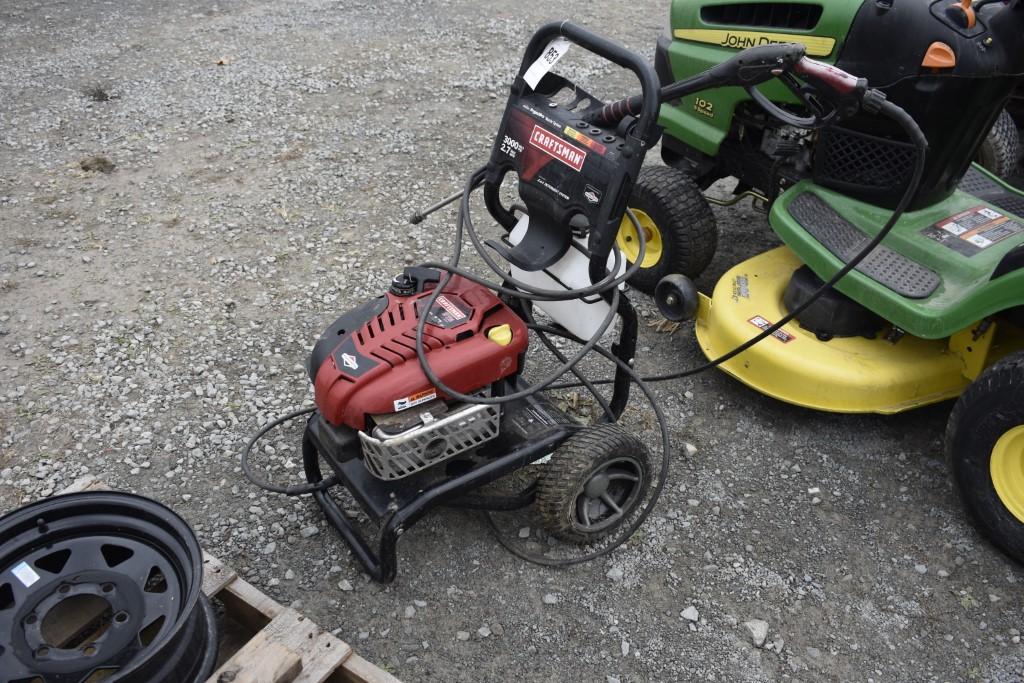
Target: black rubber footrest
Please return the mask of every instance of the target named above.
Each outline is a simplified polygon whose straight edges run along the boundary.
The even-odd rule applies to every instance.
[[[1016,193],[1009,191],[975,168],[971,166],[959,184],[958,189],[1019,217],[1024,217],[1024,198]]]
[[[870,237],[840,215],[815,194],[804,191],[789,204],[788,210],[804,229],[845,263],[858,254],[870,241]],[[935,291],[941,280],[937,273],[880,244],[855,269],[904,297],[915,299],[927,298]]]

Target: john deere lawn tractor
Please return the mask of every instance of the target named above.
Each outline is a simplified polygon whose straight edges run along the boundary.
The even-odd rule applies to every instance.
[[[928,90],[943,77],[957,77],[960,72],[945,33],[973,39],[985,53],[986,18],[1004,4],[1001,0],[983,0],[971,7],[951,0],[912,2],[922,7],[904,7],[896,0],[793,0],[789,2],[733,2],[729,0],[674,0],[671,5],[668,30],[657,43],[656,68],[663,85],[689,77],[747,47],[778,42],[802,42],[809,56],[880,83],[895,101],[911,100],[923,114],[934,100],[952,108],[927,111],[939,136],[953,136],[975,142],[979,131],[965,131],[960,111],[972,103],[961,98],[965,87],[945,87],[939,95]],[[704,92],[662,107],[660,123],[665,127],[661,152],[669,168],[649,167],[638,180],[631,205],[641,221],[649,241],[642,269],[630,283],[650,294],[661,277],[674,272],[696,277],[710,263],[717,245],[717,228],[703,191],[720,178],[736,177],[735,200],[750,196],[765,207],[784,188],[805,177],[836,176],[836,169],[825,166],[835,155],[811,155],[820,137],[824,147],[846,146],[852,138],[836,129],[821,137],[769,117],[742,88],[733,87]],[[993,116],[971,121],[986,131],[972,158],[991,173],[1005,179],[1018,174],[1021,151],[1018,127],[1024,124],[1024,88],[1019,88],[1004,105],[993,107],[989,100],[975,101]],[[776,80],[761,89],[771,100],[797,107],[799,100]],[[632,263],[638,244],[632,224],[624,223],[617,243]],[[912,45],[905,41],[902,31],[917,36]],[[854,123],[852,132],[873,133]],[[911,81],[925,75],[937,76],[931,79]],[[856,149],[840,156],[856,156]],[[988,97],[985,91],[972,96]]]
[[[651,291],[666,317],[682,319],[696,310],[696,336],[705,354],[729,374],[758,391],[794,404],[827,411],[891,413],[958,398],[948,424],[945,447],[956,486],[978,527],[1013,558],[1024,562],[1024,194],[972,162],[1024,74],[1024,0],[790,0],[786,2],[674,1],[671,10],[671,34],[658,41],[656,67],[664,83],[730,58],[738,49],[765,43],[798,42],[815,58],[861,77],[910,114],[927,140],[927,153],[893,120],[850,109],[842,99],[827,99],[785,77],[756,88],[723,88],[681,98],[660,108],[665,166],[643,173],[630,201],[644,228],[651,268],[635,284]],[[785,245],[738,264],[719,280],[711,297],[699,296],[684,275],[698,275],[714,251],[714,224],[700,190],[727,175],[738,179],[737,196],[750,193],[769,210],[769,224]],[[727,352],[768,328],[774,337],[732,357]],[[627,257],[638,234],[624,228],[617,239]]]

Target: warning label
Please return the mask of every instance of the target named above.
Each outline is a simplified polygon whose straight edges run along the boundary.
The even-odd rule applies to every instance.
[[[773,324],[762,316],[755,316],[747,321],[749,322],[763,331],[769,329]],[[787,332],[783,329],[778,329],[771,335],[783,343],[789,343],[795,339],[795,336]]]
[[[965,256],[970,257],[1013,235],[1024,232],[1024,225],[989,207],[977,206],[952,216],[922,230],[922,235],[939,243]]]
[[[435,390],[431,389],[427,389],[413,394],[404,398],[393,401],[394,411],[399,412],[435,399],[437,395]]]

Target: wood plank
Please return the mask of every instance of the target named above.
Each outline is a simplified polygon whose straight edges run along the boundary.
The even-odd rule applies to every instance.
[[[224,606],[227,613],[231,618],[252,635],[259,631],[267,625],[273,617],[268,615],[246,600],[245,596],[240,597],[237,590],[242,579],[236,579],[218,593],[216,597]]]
[[[302,670],[302,662],[300,656],[280,642],[274,642],[265,632],[260,632],[209,678],[206,683],[293,683]]]
[[[284,608],[271,622],[230,659],[207,682],[216,683],[225,680],[249,683],[322,683],[352,654],[349,646],[321,629],[312,621],[289,608]],[[293,655],[298,658],[299,668],[295,669]]]
[[[237,578],[223,588],[221,596],[223,600],[224,594],[229,594],[248,607],[250,611],[256,612],[269,620],[278,616],[285,608],[274,600],[241,578]]]
[[[217,558],[204,551],[203,554],[203,583],[202,590],[208,597],[212,597],[216,595],[226,586],[237,578],[235,571],[223,563]]]
[[[323,632],[303,653],[303,670],[293,683],[323,683],[329,680],[333,672],[339,670],[339,666],[353,654],[350,645],[327,632]]]
[[[312,640],[318,633],[319,627],[293,610],[285,609],[208,679],[206,683],[219,683],[223,681],[262,683],[291,683],[303,669],[299,649],[307,639]]]
[[[344,663],[338,671],[328,679],[329,683],[401,683],[401,681],[382,669],[369,662],[354,652]]]

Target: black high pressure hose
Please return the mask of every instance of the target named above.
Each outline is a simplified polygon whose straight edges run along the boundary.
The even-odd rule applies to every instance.
[[[602,347],[595,344],[594,349],[617,364],[641,390],[651,405],[662,429],[662,439],[666,448],[662,464],[662,472],[649,504],[627,529],[623,531],[614,544],[580,557],[568,559],[554,559],[522,550],[507,540],[500,532],[490,512],[485,512],[488,525],[498,543],[515,556],[530,562],[546,566],[565,566],[591,560],[610,553],[630,537],[646,519],[660,495],[667,477],[667,464],[669,437],[661,406],[646,383],[680,378],[696,374],[718,366],[755,345],[789,323],[851,271],[878,246],[903,214],[916,192],[923,174],[925,157],[928,145],[926,139],[914,120],[902,108],[883,100],[879,112],[897,121],[914,143],[917,153],[912,177],[899,203],[882,229],[861,251],[805,301],[788,315],[747,342],[720,357],[692,369],[672,374],[640,378],[630,366]],[[556,334],[577,342],[581,341],[557,328],[531,324],[530,328],[540,334]],[[549,386],[550,389],[584,386],[596,395],[594,385],[611,383],[611,379]],[[635,262],[642,263],[642,256]]]
[[[751,339],[719,357],[693,368],[673,373],[641,377],[644,381],[654,382],[678,379],[694,375],[716,367],[742,353],[773,334],[795,319],[863,261],[885,238],[905,212],[917,191],[924,171],[924,164],[928,146],[927,140],[916,122],[901,107],[885,100],[881,105],[880,112],[899,123],[915,146],[916,157],[911,179],[898,204],[883,227],[869,243],[826,282],[813,292],[810,297],[778,321]],[[551,390],[579,387],[580,383],[564,383],[550,386]],[[610,384],[612,379],[590,380],[593,385]]]
[[[442,270],[444,274],[427,299],[423,310],[430,310],[452,275],[456,274],[508,296],[534,301],[550,301],[574,299],[611,290],[610,308],[600,326],[590,338],[584,341],[558,328],[539,325],[528,315],[528,325],[562,364],[525,390],[497,397],[485,397],[463,394],[446,385],[433,371],[426,356],[423,341],[426,316],[420,318],[417,326],[415,346],[421,369],[435,387],[452,397],[470,403],[502,404],[521,399],[546,389],[567,372],[573,372],[593,395],[609,416],[610,412],[606,399],[574,367],[593,350],[613,361],[642,391],[650,404],[660,427],[662,446],[658,479],[644,505],[630,523],[600,545],[598,550],[573,558],[552,558],[522,550],[504,538],[498,529],[491,511],[483,510],[488,525],[498,543],[515,556],[536,564],[553,567],[575,565],[609,554],[628,540],[650,515],[663,490],[668,477],[671,452],[671,441],[667,420],[652,390],[640,379],[629,365],[598,343],[615,318],[620,297],[618,286],[640,269],[646,250],[646,236],[633,212],[627,209],[627,215],[635,227],[640,240],[638,258],[619,278],[613,275],[620,269],[622,253],[613,249],[614,264],[609,274],[599,282],[583,288],[568,290],[547,290],[524,283],[514,278],[489,256],[473,225],[469,203],[472,192],[478,187],[484,169],[479,169],[467,181],[459,208],[452,258],[449,263],[430,262],[422,265]],[[488,281],[459,267],[464,228],[482,259],[504,282],[513,284],[511,288]],[[581,349],[567,361],[547,338],[550,333],[580,343]]]

